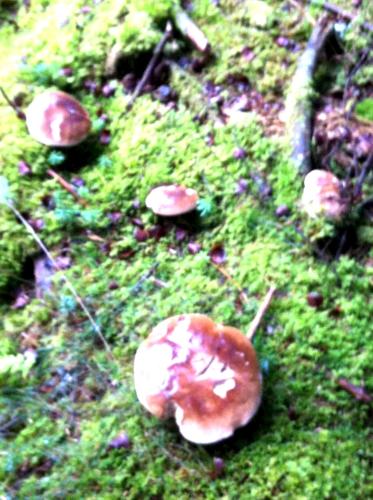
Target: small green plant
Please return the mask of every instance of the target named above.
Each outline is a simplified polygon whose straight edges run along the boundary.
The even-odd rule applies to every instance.
[[[357,103],[357,104],[355,108],[355,112],[358,117],[373,122],[373,98],[367,98]]]
[[[5,382],[7,377],[12,376],[19,376],[24,379],[26,378],[34,364],[36,359],[36,357],[33,351],[27,351],[23,354],[0,356],[0,385],[2,381]]]
[[[70,314],[76,310],[77,305],[76,301],[73,297],[65,295],[61,295],[60,299],[59,308],[61,314],[66,315]]]
[[[65,160],[65,155],[60,151],[52,151],[49,156],[48,159],[48,163],[52,166],[57,166],[62,164]]]
[[[210,198],[203,198],[198,200],[197,205],[197,209],[200,214],[202,217],[206,217],[212,214],[214,210],[214,203],[212,199]]]
[[[63,80],[61,77],[61,68],[58,64],[54,63],[48,64],[41,62],[33,66],[26,64],[22,64],[20,70],[20,76],[24,81],[45,87],[52,85],[56,85],[60,84]]]

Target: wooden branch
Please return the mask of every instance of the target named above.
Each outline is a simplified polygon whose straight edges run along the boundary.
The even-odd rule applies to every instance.
[[[332,29],[332,26],[326,14],[316,23],[306,47],[299,60],[298,65],[289,90],[285,112],[287,127],[290,138],[292,149],[291,157],[295,165],[302,174],[308,173],[311,169],[311,129],[312,107],[311,101],[312,95],[312,87],[313,77],[316,66],[317,60]]]
[[[323,2],[321,7],[325,10],[342,18],[353,22],[354,21],[358,18],[358,16],[347,11],[329,2]],[[362,22],[361,25],[365,30],[369,31],[373,31],[373,25],[367,22]]]
[[[259,326],[269,307],[276,291],[276,288],[273,286],[271,286],[266,295],[260,307],[251,323],[246,335],[250,341],[252,341]]]
[[[141,79],[138,83],[131,98],[126,107],[127,112],[132,108],[134,103],[137,98],[141,93],[143,89],[148,82],[151,76],[157,62],[168,40],[170,39],[172,31],[172,27],[170,22],[167,22],[166,28],[164,33],[160,41],[157,45],[155,49],[152,57]]]
[[[195,47],[200,51],[204,53],[210,53],[211,47],[208,40],[204,34],[201,30],[188,15],[184,10],[178,9],[175,14],[174,21],[176,26],[183,36],[190,40]]]
[[[79,196],[75,189],[72,185],[56,172],[52,169],[48,169],[47,174],[54,179],[67,191],[72,195],[77,202],[84,206],[88,205],[87,204],[87,201]]]

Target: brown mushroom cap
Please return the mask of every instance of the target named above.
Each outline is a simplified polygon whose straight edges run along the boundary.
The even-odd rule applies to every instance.
[[[141,344],[135,356],[134,367],[135,388],[139,400],[144,407],[159,418],[174,416],[181,433],[186,439],[194,443],[207,444],[216,442],[231,436],[236,428],[243,426],[254,416],[261,400],[261,375],[255,351],[251,343],[239,330],[215,323],[207,316],[200,314],[186,314],[168,318],[157,325],[146,340]]]
[[[31,103],[27,109],[26,114],[26,122],[30,135],[39,142],[48,146],[66,147],[75,145],[81,142],[86,138],[90,131],[91,123],[88,113],[76,99],[65,92],[57,91],[46,91],[36,97]]]
[[[324,216],[331,219],[339,219],[346,211],[348,207],[346,202],[342,197],[342,188],[341,183],[337,177],[330,172],[324,170],[316,169],[306,175],[304,182],[304,189],[301,202],[304,209],[310,217]]]
[[[175,216],[194,210],[196,207],[198,199],[198,195],[195,190],[178,185],[163,185],[153,189],[148,195],[145,202],[147,207],[151,209],[156,214],[163,216]]]

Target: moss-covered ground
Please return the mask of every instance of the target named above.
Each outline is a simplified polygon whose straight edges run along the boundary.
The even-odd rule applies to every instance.
[[[214,58],[205,63],[179,34],[167,45],[165,55],[171,69],[168,84],[178,98],[165,103],[156,91],[139,96],[130,112],[124,111],[128,98],[121,83],[113,79],[114,94],[107,98],[93,86],[106,84],[105,62],[112,45],[122,45],[124,74],[144,68],[176,4],[172,0],[32,1],[2,3],[0,37],[0,85],[24,107],[44,88],[59,88],[74,94],[93,116],[94,130],[87,141],[72,150],[54,151],[30,139],[24,123],[3,100],[0,106],[0,174],[8,178],[14,204],[34,226],[55,257],[64,259],[67,274],[100,326],[113,354],[108,354],[59,274],[54,274],[52,291],[36,299],[30,265],[39,254],[37,245],[5,204],[0,207],[0,498],[95,498],[364,499],[373,497],[371,408],[337,387],[341,377],[372,392],[372,250],[356,241],[354,250],[332,258],[327,252],[315,251],[315,230],[330,232],[330,227],[309,227],[298,207],[303,181],[290,162],[287,141],[279,128],[276,135],[269,134],[265,123],[275,102],[282,104],[300,52],[319,12],[292,1],[255,2],[195,0],[189,13],[204,31],[213,47]],[[182,440],[173,422],[160,422],[148,414],[136,400],[131,367],[138,344],[162,318],[185,312],[202,312],[223,323],[246,330],[270,284],[277,286],[279,292],[254,341],[264,374],[264,398],[259,412],[250,424],[223,443],[205,448]],[[202,199],[200,214],[162,221],[146,209],[144,199],[153,186],[173,181],[196,189]],[[243,90],[261,99],[261,112],[236,113],[227,124],[221,118],[221,102],[231,103]],[[82,206],[46,173],[50,165],[77,188],[86,205]],[[226,279],[211,261],[210,251],[220,245],[221,266],[233,279]],[[116,448],[108,444],[123,431],[132,445]],[[311,307],[306,298],[311,291],[323,296],[321,307]],[[290,32],[294,51],[277,39]],[[213,458],[223,458],[224,470],[217,475]],[[31,166],[28,174],[18,168],[21,160]],[[22,289],[26,303],[13,306]],[[276,209],[286,203],[288,211],[280,218]],[[368,0],[360,8],[367,14]],[[26,357],[32,350],[37,360]],[[338,2],[347,8],[352,2]]]

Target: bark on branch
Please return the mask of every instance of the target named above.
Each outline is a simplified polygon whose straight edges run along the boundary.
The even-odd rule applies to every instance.
[[[299,60],[297,68],[289,89],[285,113],[288,132],[290,136],[292,151],[291,157],[299,171],[303,174],[308,173],[311,169],[311,152],[310,148],[311,138],[312,96],[312,89],[313,77],[318,58],[332,29],[332,26],[326,14],[318,21],[313,30],[310,38],[304,51]]]
[[[345,10],[340,8],[333,4],[329,2],[323,2],[322,7],[324,8],[323,9],[344,19],[353,22],[359,17]],[[373,25],[367,22],[362,22],[361,24],[362,28],[368,31],[373,31]]]
[[[188,15],[184,10],[180,9],[175,12],[174,21],[176,26],[183,35],[184,36],[189,39],[198,50],[204,53],[208,53],[211,48],[208,40],[204,34],[201,30]]]

